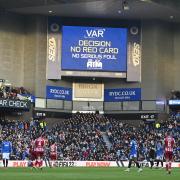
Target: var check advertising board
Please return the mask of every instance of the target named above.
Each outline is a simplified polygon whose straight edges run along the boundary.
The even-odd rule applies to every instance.
[[[11,108],[15,109],[28,110],[30,109],[31,103],[30,101],[17,100],[11,99],[0,99],[0,108]]]
[[[61,66],[63,70],[83,70],[90,71],[94,70],[101,71],[108,71],[125,72],[127,68],[126,66],[127,52],[127,28],[113,28],[91,27],[69,26],[62,26],[62,61]]]
[[[46,98],[49,99],[53,99],[62,100],[71,101],[72,99],[72,90],[73,89],[64,87],[50,86],[46,86]]]
[[[104,94],[104,101],[107,102],[112,102],[129,101],[137,101],[141,100],[141,88],[119,88],[115,89],[105,89]]]

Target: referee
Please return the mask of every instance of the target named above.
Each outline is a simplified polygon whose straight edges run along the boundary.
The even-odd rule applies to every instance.
[[[149,155],[150,167],[152,169],[154,165],[155,155],[155,146],[153,141],[151,141],[150,145],[149,149],[150,147],[149,151]]]

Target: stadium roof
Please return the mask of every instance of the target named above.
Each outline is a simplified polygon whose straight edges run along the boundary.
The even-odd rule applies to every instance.
[[[168,21],[180,22],[180,0],[0,0],[1,11],[5,12],[9,11],[11,12],[15,12],[23,14],[33,14],[50,15],[54,15],[66,17],[73,17],[102,18],[125,19],[156,19]]]

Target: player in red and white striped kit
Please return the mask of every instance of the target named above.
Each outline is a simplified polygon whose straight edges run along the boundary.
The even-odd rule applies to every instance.
[[[171,173],[172,168],[171,168],[173,157],[173,150],[175,143],[175,141],[170,132],[168,132],[166,137],[164,141],[165,151],[166,166],[166,170],[170,175]]]
[[[54,142],[53,141],[50,147],[50,159],[53,161],[57,160],[57,144]]]
[[[35,151],[36,160],[34,164],[34,167],[42,169],[43,163],[43,159],[45,146],[46,142],[45,144],[45,139],[41,136],[37,138],[34,143],[34,153]]]

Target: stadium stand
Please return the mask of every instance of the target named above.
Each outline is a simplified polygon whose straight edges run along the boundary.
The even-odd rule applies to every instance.
[[[45,132],[46,138],[49,142],[56,141],[58,145],[58,160],[82,160],[80,161],[88,160],[110,160],[128,160],[128,147],[130,139],[129,140],[130,135],[135,134],[137,138],[139,145],[139,158],[142,160],[148,160],[148,150],[150,143],[155,143],[158,139],[163,140],[166,132],[170,129],[173,133],[174,137],[176,141],[176,147],[174,153],[175,161],[180,162],[180,127],[173,118],[169,118],[169,121],[164,122],[160,122],[160,127],[156,128],[154,124],[148,124],[143,122],[137,126],[130,125],[119,120],[112,118],[107,117],[103,115],[95,114],[82,114],[78,113],[69,119],[65,119],[54,125],[54,127],[48,129],[45,122],[40,121],[36,120],[32,120],[29,122],[5,121],[0,121],[0,142],[5,137],[9,137],[9,140],[13,142],[13,152],[11,156],[11,160],[22,160],[29,159],[29,146],[32,139],[36,137],[40,132]]]

